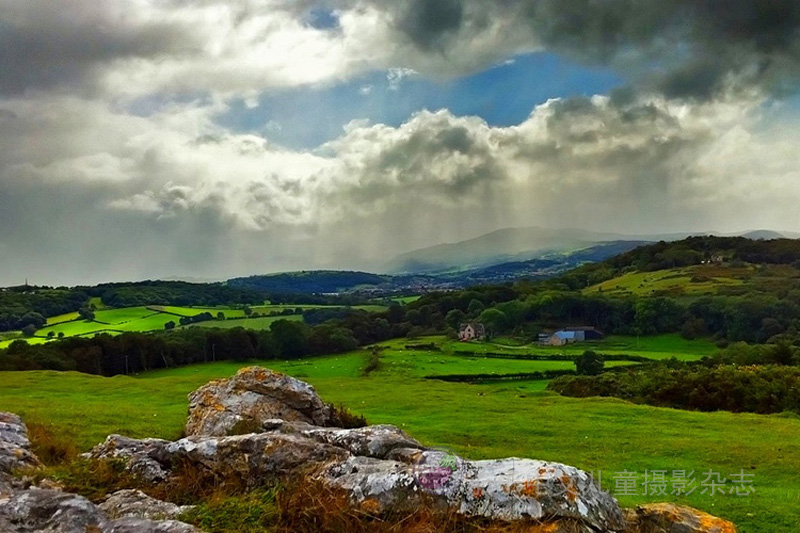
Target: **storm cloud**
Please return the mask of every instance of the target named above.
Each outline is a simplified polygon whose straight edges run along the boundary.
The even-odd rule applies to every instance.
[[[606,64],[636,75],[636,83],[670,97],[709,99],[729,91],[743,91],[753,88],[784,92],[795,85],[800,69],[800,4],[792,0],[664,0],[656,2],[641,0],[510,0],[488,3],[477,0],[418,0],[403,8],[393,19],[395,26],[422,49],[436,49],[451,58],[457,55],[464,41],[479,39],[492,32],[501,51],[504,34],[519,35],[529,29],[529,45],[562,53],[588,64]]]
[[[795,201],[800,195],[794,135],[799,117],[783,97],[796,95],[800,61],[800,7],[790,1],[591,0],[424,0],[234,1],[49,2],[10,0],[0,3],[0,245],[4,259],[0,283],[17,283],[24,274],[52,284],[181,275],[214,278],[286,269],[323,267],[378,268],[393,254],[512,226],[574,226],[635,233],[720,229],[733,231],[762,227],[797,230]],[[607,94],[538,101],[528,117],[512,125],[494,125],[479,116],[461,116],[448,109],[419,110],[393,124],[373,123],[359,115],[320,146],[302,150],[276,144],[269,128],[255,129],[221,121],[236,104],[253,109],[279,91],[311,86],[320,92],[353,81],[353,98],[364,98],[383,89],[376,80],[358,95],[363,77],[375,72],[395,98],[417,79],[442,82],[489,69],[520,54],[545,53],[618,72],[625,86]],[[326,12],[326,24],[315,23],[315,9]],[[508,98],[527,87],[508,87]]]

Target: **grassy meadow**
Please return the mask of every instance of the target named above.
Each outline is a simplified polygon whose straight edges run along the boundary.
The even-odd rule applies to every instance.
[[[601,340],[584,342],[562,346],[541,345],[536,343],[526,344],[517,343],[510,339],[497,339],[495,343],[463,343],[456,341],[447,341],[442,337],[433,337],[442,347],[447,354],[456,351],[471,351],[477,354],[491,352],[516,354],[555,355],[579,355],[588,350],[594,350],[600,353],[611,355],[638,355],[653,359],[663,359],[671,357],[686,361],[697,360],[703,356],[713,354],[717,349],[713,343],[706,339],[688,340],[676,333],[651,336],[632,336],[610,335]]]
[[[424,379],[427,374],[538,371],[556,362],[485,358],[478,351],[518,353],[520,348],[484,343],[454,343],[438,336],[410,341],[404,339],[383,343],[380,368],[365,376],[369,350],[293,361],[254,362],[311,382],[326,401],[344,404],[354,412],[364,414],[371,423],[395,423],[426,444],[448,446],[469,458],[528,457],[567,463],[600,474],[603,486],[614,493],[616,472],[636,472],[639,493],[647,471],[667,470],[669,481],[674,470],[694,471],[698,488],[688,496],[661,495],[617,495],[624,505],[661,501],[677,501],[735,521],[744,532],[790,531],[800,519],[800,483],[795,475],[800,469],[800,418],[792,416],[692,412],[636,405],[609,398],[580,399],[561,397],[545,390],[545,381],[509,382],[475,385]],[[27,420],[48,423],[86,449],[111,433],[177,439],[185,419],[188,393],[209,380],[232,375],[243,363],[220,362],[111,378],[49,371],[0,373],[0,410],[16,411]],[[686,359],[696,358],[710,348],[708,343],[663,336],[639,339],[639,350],[657,359],[673,355]],[[748,496],[703,493],[700,485],[710,470],[726,477],[743,469],[753,475],[754,492]],[[635,338],[610,338],[603,342],[621,349],[637,342]],[[407,350],[405,344],[436,343],[442,351]],[[475,357],[452,353],[467,347],[475,349]],[[683,347],[684,353],[673,353],[674,347]]]
[[[226,319],[223,321],[210,321],[200,322],[180,327],[197,327],[212,328],[231,329],[237,327],[243,327],[249,329],[259,330],[264,329],[269,329],[272,323],[278,320],[286,320],[303,321],[303,316],[299,314],[288,315],[272,316],[249,318],[238,318]]]

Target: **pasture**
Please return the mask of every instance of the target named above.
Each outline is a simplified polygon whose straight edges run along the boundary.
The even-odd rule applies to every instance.
[[[285,315],[250,318],[242,318],[226,319],[221,321],[217,320],[200,322],[180,327],[193,327],[216,328],[229,329],[237,327],[242,327],[248,329],[261,330],[270,328],[271,324],[278,320],[285,320],[302,321],[304,316],[297,314],[293,315]]]
[[[673,501],[690,505],[736,521],[743,532],[790,531],[800,518],[800,483],[795,474],[800,468],[800,419],[793,416],[687,412],[626,403],[615,399],[579,399],[562,397],[543,390],[544,382],[509,382],[473,385],[423,379],[428,372],[445,370],[463,373],[492,370],[507,372],[536,368],[551,361],[526,361],[457,356],[437,351],[406,350],[402,340],[383,344],[380,367],[365,376],[369,350],[294,361],[265,361],[257,363],[311,382],[326,401],[344,404],[354,412],[364,414],[371,423],[395,423],[426,444],[448,446],[469,458],[529,457],[571,464],[600,475],[604,487],[614,492],[617,472],[634,472],[639,488],[637,494],[617,495],[625,506],[654,501]],[[111,378],[48,371],[0,373],[0,410],[16,411],[27,420],[45,422],[74,439],[85,450],[112,432],[141,437],[178,438],[185,418],[188,393],[211,379],[230,376],[243,364],[220,362]],[[641,494],[647,472],[665,470],[671,483],[673,470],[696,472],[698,488],[691,495]],[[726,493],[712,495],[701,484],[709,471],[726,477],[743,469],[753,475],[754,492],[747,496],[730,495],[731,483],[724,485]],[[439,342],[443,340],[424,338],[416,342]]]
[[[696,296],[716,294],[723,287],[729,287],[741,285],[754,274],[754,269],[750,267],[736,268],[725,268],[708,265],[699,265],[690,267],[662,270],[651,272],[630,272],[584,289],[583,294],[629,295],[646,296],[657,294],[662,294]]]

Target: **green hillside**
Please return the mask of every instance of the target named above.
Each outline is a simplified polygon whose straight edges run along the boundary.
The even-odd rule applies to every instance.
[[[718,294],[731,287],[741,286],[752,278],[756,273],[756,268],[752,266],[736,267],[710,266],[701,265],[687,267],[661,270],[649,272],[629,272],[589,287],[583,290],[584,294],[598,294],[623,296],[628,295],[645,296],[658,295],[681,296],[693,296]]]

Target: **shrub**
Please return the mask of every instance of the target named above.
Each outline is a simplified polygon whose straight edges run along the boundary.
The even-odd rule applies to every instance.
[[[335,426],[348,429],[364,427],[368,425],[366,419],[361,415],[356,415],[349,411],[345,406],[340,404],[338,407],[332,404],[327,405],[331,409],[333,422]]]
[[[587,350],[575,359],[576,372],[580,375],[597,375],[603,372],[605,362],[602,355],[600,355],[593,351]]]
[[[368,357],[368,361],[367,364],[361,373],[365,376],[369,375],[372,372],[377,370],[381,367],[381,363],[380,359],[379,352],[373,350]]]

